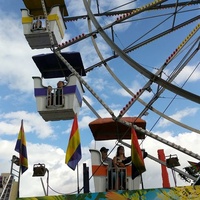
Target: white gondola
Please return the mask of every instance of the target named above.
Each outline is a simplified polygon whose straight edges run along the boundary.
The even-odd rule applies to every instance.
[[[25,9],[21,9],[22,15],[22,22],[24,33],[25,36],[29,44],[32,49],[37,49],[48,48],[52,47],[48,31],[47,23],[43,13],[40,1],[36,1],[33,5],[29,3],[31,2],[25,1],[26,6],[28,7]],[[49,28],[53,36],[54,44],[56,46],[61,42],[64,36],[65,31],[66,27],[63,18],[63,12],[61,13],[62,10],[60,8],[61,6],[65,8],[65,13],[67,13],[66,8],[64,4],[64,2],[56,0],[54,5],[53,6],[53,2],[49,5],[50,9],[47,10],[47,19],[49,23]],[[59,5],[55,3],[57,3],[63,3],[63,4]]]
[[[102,160],[100,151],[99,151],[95,149],[90,149],[91,156],[92,170],[93,178],[94,180],[95,192],[105,192],[107,189],[108,181],[107,177],[108,169],[108,164],[103,162]]]
[[[24,34],[31,48],[34,49],[50,48],[52,46],[51,43],[49,35],[47,26],[46,25],[46,20],[45,20],[43,15],[34,16],[29,14],[29,10],[27,9],[21,9],[22,15],[22,22],[23,26]],[[47,19],[49,22],[50,27],[49,27],[54,39],[54,45],[57,46],[61,41],[63,39],[66,27],[61,14],[59,6],[54,6],[56,7],[53,7],[48,15]]]
[[[112,178],[113,176],[112,174],[115,169],[114,168],[110,169],[110,172],[108,170],[108,164],[103,162],[102,158],[101,157],[101,152],[95,149],[90,149],[91,157],[92,171],[94,182],[95,192],[104,192],[106,191],[115,189],[116,190],[120,189],[119,181],[120,180],[116,178],[116,182],[114,183]],[[139,177],[138,175],[133,181],[132,178],[132,169],[131,163],[128,163],[125,168],[121,169],[125,171],[125,184],[126,188],[123,189],[128,190],[135,190],[140,189],[141,179],[140,175]],[[118,178],[118,174],[114,176]],[[109,174],[110,173],[111,173],[110,177]]]
[[[117,190],[121,189],[130,190],[135,190],[140,189],[141,183],[141,177],[140,175],[132,179],[132,162],[129,157],[125,166],[116,171],[115,168],[108,169],[108,165],[102,161],[102,156],[100,151],[96,149],[90,149],[91,157],[92,173],[94,181],[95,192],[104,192],[110,190]],[[89,123],[89,126],[92,133],[95,141],[127,139],[131,140],[131,133],[132,135],[131,128],[122,123],[115,121],[111,118],[99,118]],[[130,123],[134,124],[141,128],[146,129],[146,122],[140,118],[136,117],[122,117],[121,120]],[[137,130],[136,132],[138,139],[144,139],[145,135],[141,132]],[[121,176],[123,172],[123,177]],[[122,183],[122,179],[123,181],[123,186]]]
[[[56,88],[55,90],[53,99],[52,103],[49,104],[48,94],[47,89],[47,87],[43,86],[42,83],[42,79],[39,77],[33,77],[34,83],[34,92],[36,99],[37,109],[39,113],[45,121],[49,121],[68,120],[73,119],[75,114],[77,113],[78,115],[81,105],[82,105],[83,89],[81,84],[78,79],[75,75],[71,75],[68,80],[69,80],[68,84],[62,88],[62,99],[59,105],[56,101]]]

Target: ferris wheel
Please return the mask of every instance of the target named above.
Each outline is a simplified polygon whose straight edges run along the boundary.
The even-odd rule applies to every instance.
[[[190,88],[190,82],[198,74],[199,60],[199,46],[200,42],[199,31],[200,27],[199,18],[199,0],[191,1],[160,0],[132,1],[121,3],[104,2],[97,0],[83,0],[83,12],[77,3],[76,15],[71,17],[64,0],[49,1],[45,0],[38,0],[33,3],[27,0],[23,0],[26,8],[22,10],[22,22],[25,36],[31,48],[36,49],[50,48],[53,53],[33,56],[33,60],[41,73],[41,77],[34,77],[35,95],[37,102],[38,111],[45,121],[51,121],[72,119],[74,115],[80,111],[83,101],[98,119],[90,125],[93,132],[93,125],[105,125],[99,112],[99,106],[107,112],[110,119],[125,126],[134,126],[138,135],[149,136],[199,160],[200,156],[166,140],[150,132],[161,119],[174,124],[178,127],[200,134],[198,125],[190,124],[187,119],[183,122],[170,114],[182,104],[183,108],[191,104],[191,108],[199,105],[200,101],[197,88]],[[51,105],[48,104],[48,88],[42,84],[42,78],[57,78],[64,77],[67,82],[62,92],[63,97],[59,104],[54,96]],[[134,112],[134,120],[143,118],[147,123],[149,132],[145,130],[146,124],[139,125],[133,121],[125,120],[125,114],[131,115]],[[123,105],[117,114],[111,103],[107,103],[107,98],[112,99],[112,103]],[[97,103],[93,106],[85,99],[85,94],[94,99]],[[107,91],[103,94],[97,88],[106,83]],[[72,37],[64,42],[64,35],[69,32]],[[123,93],[125,98],[119,100],[118,93]],[[94,130],[93,135],[98,140],[98,134]],[[97,77],[102,79],[100,83],[96,81]],[[91,82],[88,77],[95,77]],[[147,102],[144,97],[148,97]],[[54,113],[58,113],[58,118]],[[98,105],[98,109],[94,106]]]

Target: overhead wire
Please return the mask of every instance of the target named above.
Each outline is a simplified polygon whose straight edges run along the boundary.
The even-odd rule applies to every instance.
[[[130,1],[119,6],[117,6],[111,9],[104,12],[102,13],[106,15],[106,13],[110,13],[108,12],[115,10],[119,8],[121,8],[130,4],[137,1],[138,0],[134,0]]]
[[[181,87],[182,88],[187,82],[192,75],[193,74],[200,64],[200,61],[191,73],[187,79]],[[177,95],[174,95],[174,96],[167,106],[166,107],[163,112],[164,114],[166,112],[169,107],[175,99]],[[153,125],[150,130],[151,132],[153,129],[159,121],[161,119],[160,115],[159,117]]]

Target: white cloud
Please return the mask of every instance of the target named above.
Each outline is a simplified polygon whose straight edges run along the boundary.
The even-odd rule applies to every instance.
[[[39,196],[44,195],[41,183],[39,177],[32,177],[33,173],[33,165],[38,163],[45,164],[45,166],[49,171],[49,184],[52,189],[58,192],[65,194],[70,193],[77,190],[77,183],[76,178],[77,172],[70,169],[65,163],[65,151],[64,151],[58,147],[53,146],[46,144],[34,144],[27,142],[27,146],[29,166],[28,170],[21,176],[20,191],[20,197],[31,196]],[[6,165],[1,165],[0,168],[1,173],[8,173],[10,170],[10,166],[11,162],[10,162],[12,155],[17,155],[17,152],[14,152],[15,141],[6,141],[0,139],[2,145],[0,150],[1,158],[1,163],[4,163]],[[79,163],[80,173],[82,175],[82,163],[89,159],[88,148],[82,148],[82,151],[84,159]],[[82,188],[82,178],[80,175],[80,185]],[[57,194],[53,191],[49,190],[49,194]],[[43,179],[46,185],[46,180],[47,174]],[[15,166],[15,169],[17,169],[17,166]],[[70,185],[69,183],[70,180]]]
[[[179,84],[184,83],[185,79],[185,77],[188,77],[189,79],[188,82],[195,82],[200,80],[200,71],[198,67],[195,71],[195,67],[197,66],[186,66],[179,74],[175,80],[176,83]],[[191,74],[193,75],[189,78],[189,74],[190,76]]]
[[[28,44],[23,33],[22,25],[19,24],[19,19],[15,18],[11,15],[11,16],[1,16],[0,23],[1,28],[0,33],[1,37],[0,44],[0,50],[1,54],[0,55],[1,65],[0,72],[1,76],[0,81],[0,85],[8,86],[11,89],[29,93],[33,91],[33,83],[32,76],[40,76],[39,71],[36,66],[31,57],[35,54],[39,54],[42,52],[49,52],[49,50],[32,50]],[[12,28],[7,28],[9,23],[9,26]]]
[[[193,116],[196,114],[199,109],[200,108],[195,107],[197,108],[186,108],[182,110],[178,111],[172,115],[170,117],[178,121],[180,121],[184,118],[186,117]],[[171,122],[165,119],[161,119],[158,124],[159,127],[164,127],[168,126]]]
[[[140,82],[135,80],[131,82],[128,88],[132,93],[136,94],[144,87],[139,83]],[[125,97],[130,97],[130,99],[132,98],[128,92],[126,92],[126,90],[122,88],[118,89],[118,88],[114,90],[114,93],[120,95],[121,95]],[[141,97],[139,97],[143,99],[148,98],[152,96],[152,93],[150,93],[146,91],[144,91]]]
[[[18,134],[20,126],[20,122],[23,118],[24,122],[24,128],[26,132],[26,133],[31,132],[35,132],[38,137],[41,138],[53,137],[54,136],[52,127],[51,127],[50,123],[46,122],[36,113],[29,113],[25,111],[17,111],[19,112],[1,113],[0,115],[2,120],[6,120],[5,121],[1,121],[0,124],[1,124],[0,129],[1,134]]]

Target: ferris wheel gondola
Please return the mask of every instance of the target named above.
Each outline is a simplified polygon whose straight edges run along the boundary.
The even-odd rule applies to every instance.
[[[61,41],[63,39],[66,27],[65,22],[64,24],[63,18],[68,15],[67,8],[66,8],[64,0],[60,0],[50,1],[46,0],[45,3],[47,18],[47,19],[45,17],[42,5],[40,0],[32,1],[24,0],[24,3],[26,7],[26,9],[21,9],[22,15],[22,22],[23,26],[24,34],[31,48],[34,49],[51,48],[52,46],[51,39],[50,41],[49,35],[49,31],[51,31],[54,45],[57,46]],[[49,23],[48,25],[46,19]]]
[[[43,86],[42,82],[42,78],[38,77],[33,77],[34,83],[34,93],[36,98],[37,108],[39,113],[45,121],[49,121],[68,120],[73,119],[75,114],[79,112],[80,108],[82,105],[82,99],[84,90],[78,78],[58,59],[54,53],[44,54],[33,56],[33,60],[41,73],[42,77],[46,79],[53,78],[67,77],[67,84],[63,85],[62,88],[52,88],[51,92],[47,86]],[[80,53],[76,52],[71,52],[69,53],[62,53],[62,55],[74,68],[81,76],[86,76]]]

